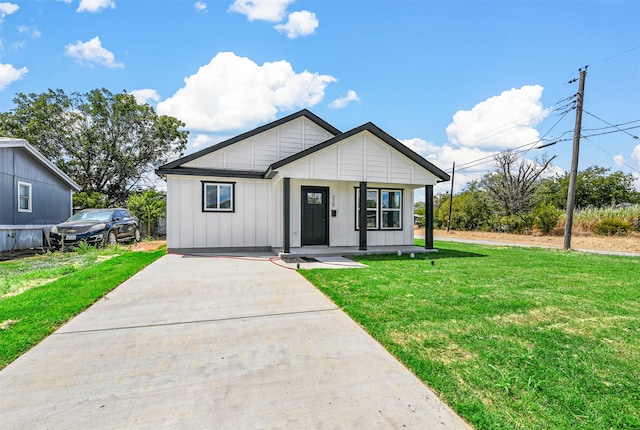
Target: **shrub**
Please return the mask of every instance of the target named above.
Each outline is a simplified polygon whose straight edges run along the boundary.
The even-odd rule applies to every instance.
[[[546,235],[555,229],[561,216],[562,212],[550,204],[542,204],[536,208],[534,212],[535,220],[535,227],[542,233]]]
[[[599,222],[594,226],[594,233],[605,236],[624,236],[629,234],[633,229],[633,225],[630,223],[619,219],[607,218]]]

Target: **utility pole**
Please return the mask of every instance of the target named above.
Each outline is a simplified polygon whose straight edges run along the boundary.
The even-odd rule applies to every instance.
[[[581,133],[581,127],[583,108],[585,80],[588,66],[583,69],[580,69],[579,88],[577,95],[575,127],[573,141],[573,151],[567,199],[566,218],[564,234],[564,243],[563,247],[566,251],[571,248],[571,240],[573,220],[573,216],[575,205],[575,200],[576,184],[578,171],[579,149]]]
[[[451,223],[452,211],[453,190],[454,185],[455,169],[455,162],[453,162],[451,180],[451,187],[450,196],[449,209],[447,227],[447,232],[449,232]]]

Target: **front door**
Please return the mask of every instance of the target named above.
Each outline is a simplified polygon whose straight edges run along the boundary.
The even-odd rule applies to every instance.
[[[329,230],[328,215],[328,199],[329,189],[324,187],[302,187],[302,231],[301,235],[302,245],[328,245]]]

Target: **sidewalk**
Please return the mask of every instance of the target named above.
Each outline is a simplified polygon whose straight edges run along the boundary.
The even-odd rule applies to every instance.
[[[267,256],[248,258],[166,255],[133,277],[0,372],[0,421],[5,429],[267,429],[470,429],[438,397],[336,306],[295,271],[272,263]]]

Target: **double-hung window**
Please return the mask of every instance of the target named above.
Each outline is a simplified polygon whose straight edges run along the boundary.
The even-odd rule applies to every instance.
[[[400,190],[381,190],[381,207],[382,229],[397,229],[401,228],[402,193]]]
[[[32,184],[18,181],[18,212],[32,212]]]
[[[234,183],[224,183],[202,182],[203,188],[203,212],[234,212]]]
[[[378,229],[379,220],[378,215],[378,189],[367,189],[367,204],[366,202],[367,210],[366,208],[367,213],[366,217],[367,221],[367,229]],[[360,190],[358,187],[356,190],[356,229],[359,229],[359,222],[360,218],[359,216],[360,210]]]
[[[375,188],[367,188],[367,213],[366,217],[368,230],[398,230],[402,229],[402,190],[395,190]],[[359,230],[360,202],[360,189],[356,187],[356,230]]]

